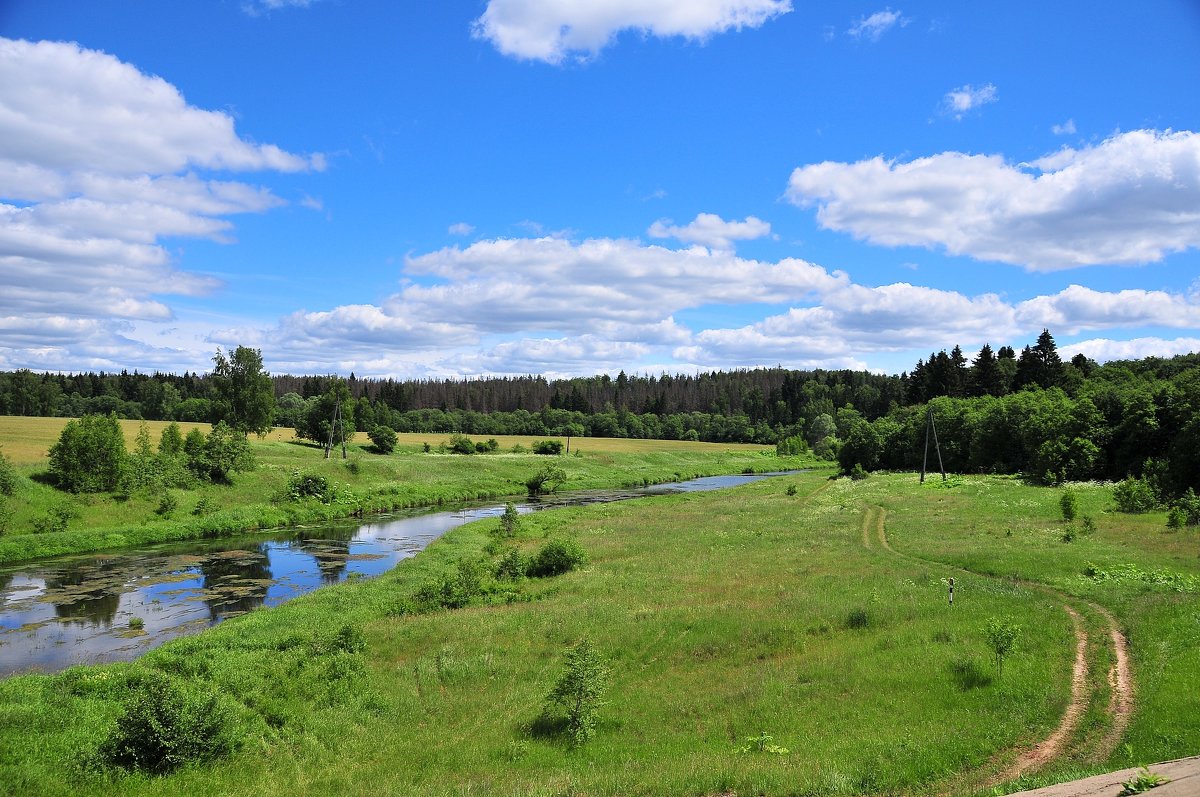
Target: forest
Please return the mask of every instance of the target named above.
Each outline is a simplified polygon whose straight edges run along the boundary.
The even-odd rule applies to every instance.
[[[935,422],[943,465],[948,471],[1018,473],[1049,484],[1076,480],[1142,478],[1162,500],[1200,487],[1200,354],[1097,364],[1081,355],[1062,361],[1052,334],[1047,330],[1023,349],[985,345],[970,360],[959,346],[934,352],[898,376],[856,371],[758,369],[678,375],[607,375],[551,380],[536,376],[412,380],[270,375],[274,404],[273,424],[314,440],[326,434],[334,402],[340,401],[342,415],[360,432],[386,426],[398,432],[593,436],[767,443],[838,460],[845,471],[920,468],[929,415]],[[0,414],[77,417],[86,414],[111,414],[120,418],[214,422],[226,417],[217,374],[112,373],[40,374],[23,370],[0,374]]]

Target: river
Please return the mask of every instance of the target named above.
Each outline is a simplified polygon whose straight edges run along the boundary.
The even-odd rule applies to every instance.
[[[199,631],[250,610],[275,606],[325,585],[379,575],[412,556],[446,532],[465,523],[502,514],[505,504],[492,502],[453,509],[423,510],[374,516],[368,519],[290,528],[247,536],[171,544],[38,560],[0,568],[0,677],[23,672],[56,672],[73,665],[130,660],[175,637]],[[650,495],[713,490],[735,486],[778,474],[708,477],[635,489],[568,492],[517,503],[518,512],[526,513],[559,507],[611,502]]]

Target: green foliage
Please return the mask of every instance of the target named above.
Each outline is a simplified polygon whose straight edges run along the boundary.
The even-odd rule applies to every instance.
[[[585,636],[566,653],[564,670],[548,695],[544,713],[549,714],[556,710],[565,712],[565,731],[573,748],[582,745],[594,736],[600,708],[606,704],[603,699],[609,675],[608,670],[590,640]]]
[[[1190,488],[1172,504],[1172,514],[1176,519],[1176,527],[1200,525],[1200,497]],[[1168,519],[1170,526],[1170,515]]]
[[[511,502],[507,502],[503,513],[500,518],[500,522],[497,530],[500,536],[506,538],[512,538],[516,535],[520,527],[520,517],[515,505]]]
[[[17,484],[17,475],[14,467],[0,449],[0,495],[7,496],[13,495],[16,490]]]
[[[193,516],[202,517],[213,513],[219,508],[215,500],[212,496],[207,495],[203,495],[197,501],[192,511]]]
[[[534,496],[553,491],[568,479],[564,469],[549,463],[540,469],[535,475],[526,480],[526,485],[529,495]]]
[[[63,500],[55,503],[48,509],[46,514],[33,520],[33,532],[39,534],[56,533],[66,531],[71,520],[78,518],[80,513],[77,505],[73,501]]]
[[[494,438],[489,438],[488,441],[475,443],[475,449],[477,453],[493,453],[499,449],[499,442]]]
[[[1130,476],[1113,487],[1113,497],[1120,512],[1131,513],[1143,513],[1153,510],[1157,504],[1157,499],[1154,489],[1145,479]]]
[[[160,434],[158,449],[159,454],[165,456],[175,456],[183,453],[184,440],[182,435],[180,426],[173,422],[165,427]]]
[[[1144,768],[1129,780],[1122,783],[1122,788],[1117,797],[1129,797],[1145,792],[1170,781],[1166,778]]]
[[[461,434],[455,434],[451,436],[447,449],[451,453],[467,455],[476,453],[475,443],[468,437]]]
[[[60,488],[73,492],[89,493],[115,490],[119,484],[127,455],[122,431],[115,415],[86,415],[79,419],[69,421],[49,453],[50,471]]]
[[[140,630],[144,629],[145,623],[144,619],[140,617],[135,616],[130,618],[127,626],[132,630]]]
[[[988,644],[995,656],[998,678],[1002,677],[1004,659],[1015,647],[1019,634],[1019,627],[1009,621],[997,618],[990,618],[984,628],[984,634]]]
[[[742,754],[757,753],[761,753],[775,755],[787,755],[790,751],[786,748],[773,744],[773,736],[769,735],[763,731],[756,736],[745,737],[746,744],[738,748],[738,752]]]
[[[860,463],[855,463],[848,473],[849,478],[854,481],[860,481],[867,478],[869,474]]]
[[[170,517],[178,508],[178,499],[169,491],[165,491],[162,495],[158,506],[155,511],[158,515],[165,517]]]
[[[99,749],[99,760],[112,767],[155,774],[164,774],[188,763],[208,761],[228,754],[236,745],[232,718],[224,703],[215,695],[203,692],[156,671],[148,671],[134,685],[132,694],[125,700],[122,713],[110,734]]]
[[[1094,518],[1090,515],[1084,515],[1081,522],[1082,532],[1087,535],[1090,535],[1095,533],[1097,529],[1097,525]]]
[[[795,484],[789,484],[785,492],[789,496],[793,496],[797,495],[797,488]]]
[[[984,672],[979,663],[974,658],[961,658],[951,663],[950,667],[951,677],[957,688],[965,692],[992,684],[992,678]]]
[[[586,563],[586,554],[578,542],[572,539],[555,538],[545,543],[530,559],[526,569],[527,576],[536,577],[548,577],[568,572]]]
[[[1074,490],[1068,489],[1061,494],[1059,502],[1061,513],[1064,521],[1068,522],[1073,522],[1076,518],[1078,514],[1079,502],[1078,496]]]
[[[219,348],[213,358],[214,368],[210,378],[214,394],[213,405],[213,422],[222,422],[243,436],[249,433],[264,434],[270,431],[275,405],[273,384],[269,375],[262,370],[263,366],[261,351],[239,345],[228,358]]]
[[[862,629],[867,627],[870,623],[870,618],[866,609],[860,607],[853,610],[848,614],[845,624],[848,629]]]
[[[800,456],[808,453],[810,449],[807,441],[802,435],[796,434],[780,439],[776,444],[776,454],[779,456]]]
[[[537,440],[532,445],[532,449],[533,453],[541,455],[561,455],[563,451],[564,445],[562,441],[558,440]]]
[[[333,502],[335,495],[334,487],[324,475],[294,471],[289,479],[286,491],[287,497],[294,502],[308,498],[314,498],[321,503],[328,504]]]
[[[332,650],[349,653],[360,653],[366,650],[367,645],[365,635],[359,627],[349,624],[343,624],[335,635],[332,644]]]
[[[228,482],[232,473],[252,471],[256,466],[256,460],[245,436],[228,426],[223,421],[216,424],[204,439],[202,445],[198,445],[190,432],[185,442],[185,449],[188,459],[188,467],[200,478],[214,482]]]
[[[369,437],[378,452],[382,454],[389,454],[393,452],[398,442],[398,437],[395,431],[391,427],[384,425],[377,425],[369,431]]]
[[[528,565],[518,549],[511,547],[506,550],[497,563],[495,570],[495,576],[496,580],[513,581],[518,581],[525,575]]]

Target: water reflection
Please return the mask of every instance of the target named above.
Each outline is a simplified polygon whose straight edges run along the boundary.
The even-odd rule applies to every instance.
[[[356,521],[328,524],[316,529],[284,530],[273,535],[157,546],[144,549],[52,559],[0,570],[0,676],[22,671],[58,671],[74,664],[132,659],[172,638],[200,630],[235,615],[277,605],[306,592],[353,576],[377,576],[419,551],[447,531],[472,520],[500,515],[502,504],[436,512],[420,511],[381,516],[366,523]],[[637,490],[614,490],[560,495],[519,505],[517,511],[528,512],[565,505],[615,501],[658,493],[718,489],[764,478],[765,474],[707,478]]]

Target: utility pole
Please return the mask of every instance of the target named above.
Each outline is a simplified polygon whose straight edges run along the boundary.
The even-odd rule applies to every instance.
[[[920,483],[924,483],[927,467],[929,441],[931,430],[933,438],[939,466],[943,481],[947,480],[940,450],[940,446],[937,436],[936,427],[931,408],[927,408],[927,418],[925,438],[923,462],[920,477]]]
[[[340,398],[335,400],[335,407],[330,427],[324,454],[325,459],[329,459],[334,443],[334,438],[335,432],[340,435],[341,439],[343,460],[347,458],[345,439],[345,435],[340,424],[341,417]]]

